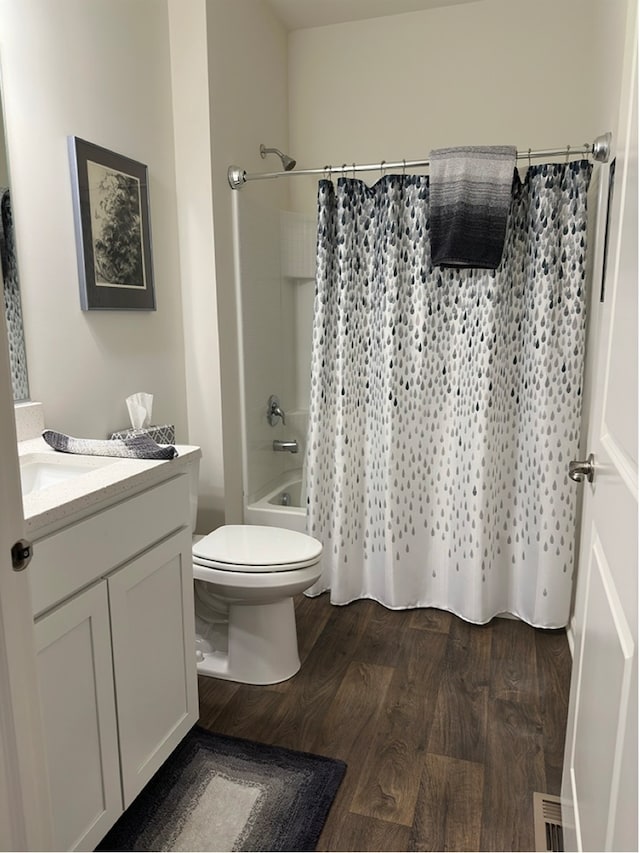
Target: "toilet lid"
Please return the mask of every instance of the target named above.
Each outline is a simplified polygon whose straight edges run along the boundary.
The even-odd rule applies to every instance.
[[[196,564],[222,569],[250,572],[269,572],[307,567],[318,562],[322,552],[322,544],[314,538],[299,532],[273,527],[253,525],[226,525],[217,529],[193,545],[193,557]]]

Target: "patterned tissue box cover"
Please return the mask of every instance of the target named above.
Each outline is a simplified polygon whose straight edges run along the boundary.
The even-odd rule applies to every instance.
[[[175,444],[175,426],[171,424],[164,425],[154,425],[144,428],[135,429],[131,428],[112,433],[111,439],[122,439],[139,435],[147,435],[159,444]]]

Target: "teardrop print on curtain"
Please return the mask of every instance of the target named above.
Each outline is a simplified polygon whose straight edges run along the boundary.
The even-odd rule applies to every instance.
[[[449,610],[472,622],[483,623],[506,611],[540,627],[561,627],[567,623],[572,589],[576,489],[565,473],[578,448],[585,332],[586,195],[592,167],[584,161],[530,167],[523,182],[515,178],[503,259],[497,270],[447,269],[432,266],[429,241],[429,177],[388,175],[371,187],[356,179],[321,180],[318,191],[317,277],[314,316],[309,438],[307,460],[308,530],[325,544],[323,575],[309,594],[331,589],[331,601],[341,605],[358,598],[372,598],[391,608],[433,606]]]

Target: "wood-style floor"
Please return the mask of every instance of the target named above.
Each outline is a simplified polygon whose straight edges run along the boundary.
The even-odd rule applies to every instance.
[[[339,758],[347,762],[347,771],[320,838],[319,851],[411,851],[415,850],[534,851],[532,794],[535,790],[559,795],[571,660],[564,631],[540,631],[515,620],[495,619],[487,626],[473,626],[450,614],[434,610],[391,611],[372,601],[359,601],[344,607],[331,606],[326,595],[312,599],[301,596],[295,601],[302,668],[290,681],[269,687],[255,687],[200,677],[200,724],[212,731]]]

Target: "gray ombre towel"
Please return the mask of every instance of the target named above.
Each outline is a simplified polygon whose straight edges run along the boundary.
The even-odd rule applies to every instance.
[[[123,439],[96,440],[75,438],[62,433],[46,429],[42,434],[44,441],[57,451],[75,454],[118,457],[153,460],[170,460],[179,454],[174,446],[162,446],[146,435],[141,435]]]
[[[430,197],[429,201],[431,254],[433,265],[495,269],[501,263],[517,153],[515,146],[469,146],[431,150],[430,156]]]

